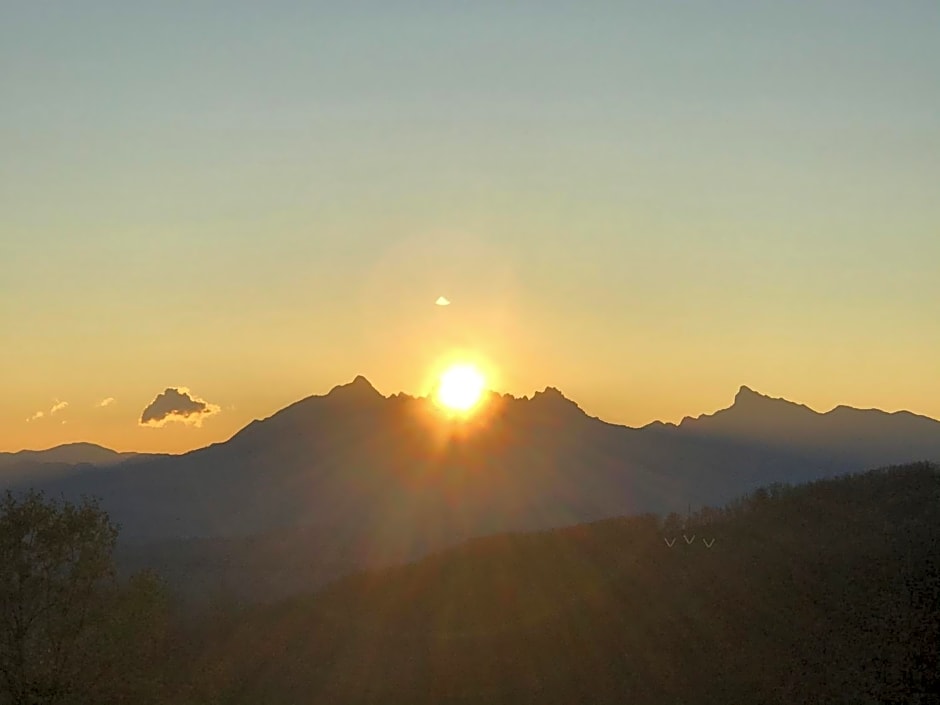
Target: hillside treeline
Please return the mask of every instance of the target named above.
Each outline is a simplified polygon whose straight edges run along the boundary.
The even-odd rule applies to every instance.
[[[260,703],[630,703],[656,705],[782,703],[938,703],[940,676],[940,469],[925,462],[793,487],[775,484],[720,508],[705,509],[682,516],[639,516],[530,534],[510,534],[478,539],[409,565],[347,576],[318,593],[270,605],[242,606],[217,601],[213,607],[193,614],[140,578],[123,595],[122,627],[106,630],[97,671],[107,674],[96,686],[94,702]],[[9,703],[81,702],[79,678],[72,694],[35,689],[26,700],[4,695]],[[4,591],[3,611],[17,610],[13,592]],[[114,676],[119,665],[131,676],[132,689]]]

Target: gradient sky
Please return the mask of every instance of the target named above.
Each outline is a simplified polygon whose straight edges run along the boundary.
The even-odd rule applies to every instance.
[[[556,385],[594,416],[633,425],[713,411],[729,404],[740,384],[826,410],[837,404],[911,410],[940,418],[940,3],[851,1],[573,2],[23,2],[5,0],[0,10],[0,451],[87,439],[122,450],[179,451],[225,439],[250,420],[363,373],[384,393],[423,393],[435,364],[462,351],[486,363],[499,390],[520,394]],[[169,386],[184,386],[222,410],[201,426],[138,427],[142,409]]]

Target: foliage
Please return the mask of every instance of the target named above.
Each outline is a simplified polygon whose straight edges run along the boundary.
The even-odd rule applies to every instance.
[[[664,517],[638,516],[541,532],[480,538],[409,565],[347,576],[321,592],[271,605],[239,606],[222,601],[182,622],[157,576],[141,574],[122,584],[114,579],[110,559],[115,530],[94,504],[68,505],[47,502],[37,495],[3,500],[0,524],[5,701],[0,703],[217,703],[221,704],[336,703],[635,703],[641,705],[760,703],[940,704],[940,470],[919,463],[798,486],[772,485],[724,506]]]
[[[231,703],[356,702],[403,703],[715,703],[938,703],[940,609],[940,472],[925,463],[794,487],[770,486],[724,508],[706,509],[684,517],[622,519],[527,535],[516,534],[477,540],[408,566],[350,576],[317,595],[244,612],[194,659],[193,678],[212,668],[214,701]],[[678,537],[671,549],[663,539]],[[715,539],[709,549],[701,539]]]
[[[43,703],[121,702],[132,696],[146,657],[159,633],[158,623],[165,603],[161,585],[153,576],[139,575],[123,586],[116,579],[112,556],[118,530],[93,500],[71,503],[48,500],[34,491],[19,497],[7,492],[0,502],[0,701],[20,705]]]

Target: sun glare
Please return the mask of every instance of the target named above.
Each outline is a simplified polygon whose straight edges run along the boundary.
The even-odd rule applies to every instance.
[[[485,386],[485,380],[483,375],[475,366],[462,364],[452,366],[445,370],[440,378],[436,396],[439,403],[446,408],[453,411],[466,412],[473,408],[480,400],[483,394]]]

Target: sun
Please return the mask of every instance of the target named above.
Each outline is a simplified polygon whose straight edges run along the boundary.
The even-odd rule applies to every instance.
[[[466,412],[470,410],[480,401],[485,389],[485,379],[483,375],[475,366],[467,364],[459,364],[449,367],[441,374],[436,394],[437,400],[443,407],[456,412]]]

